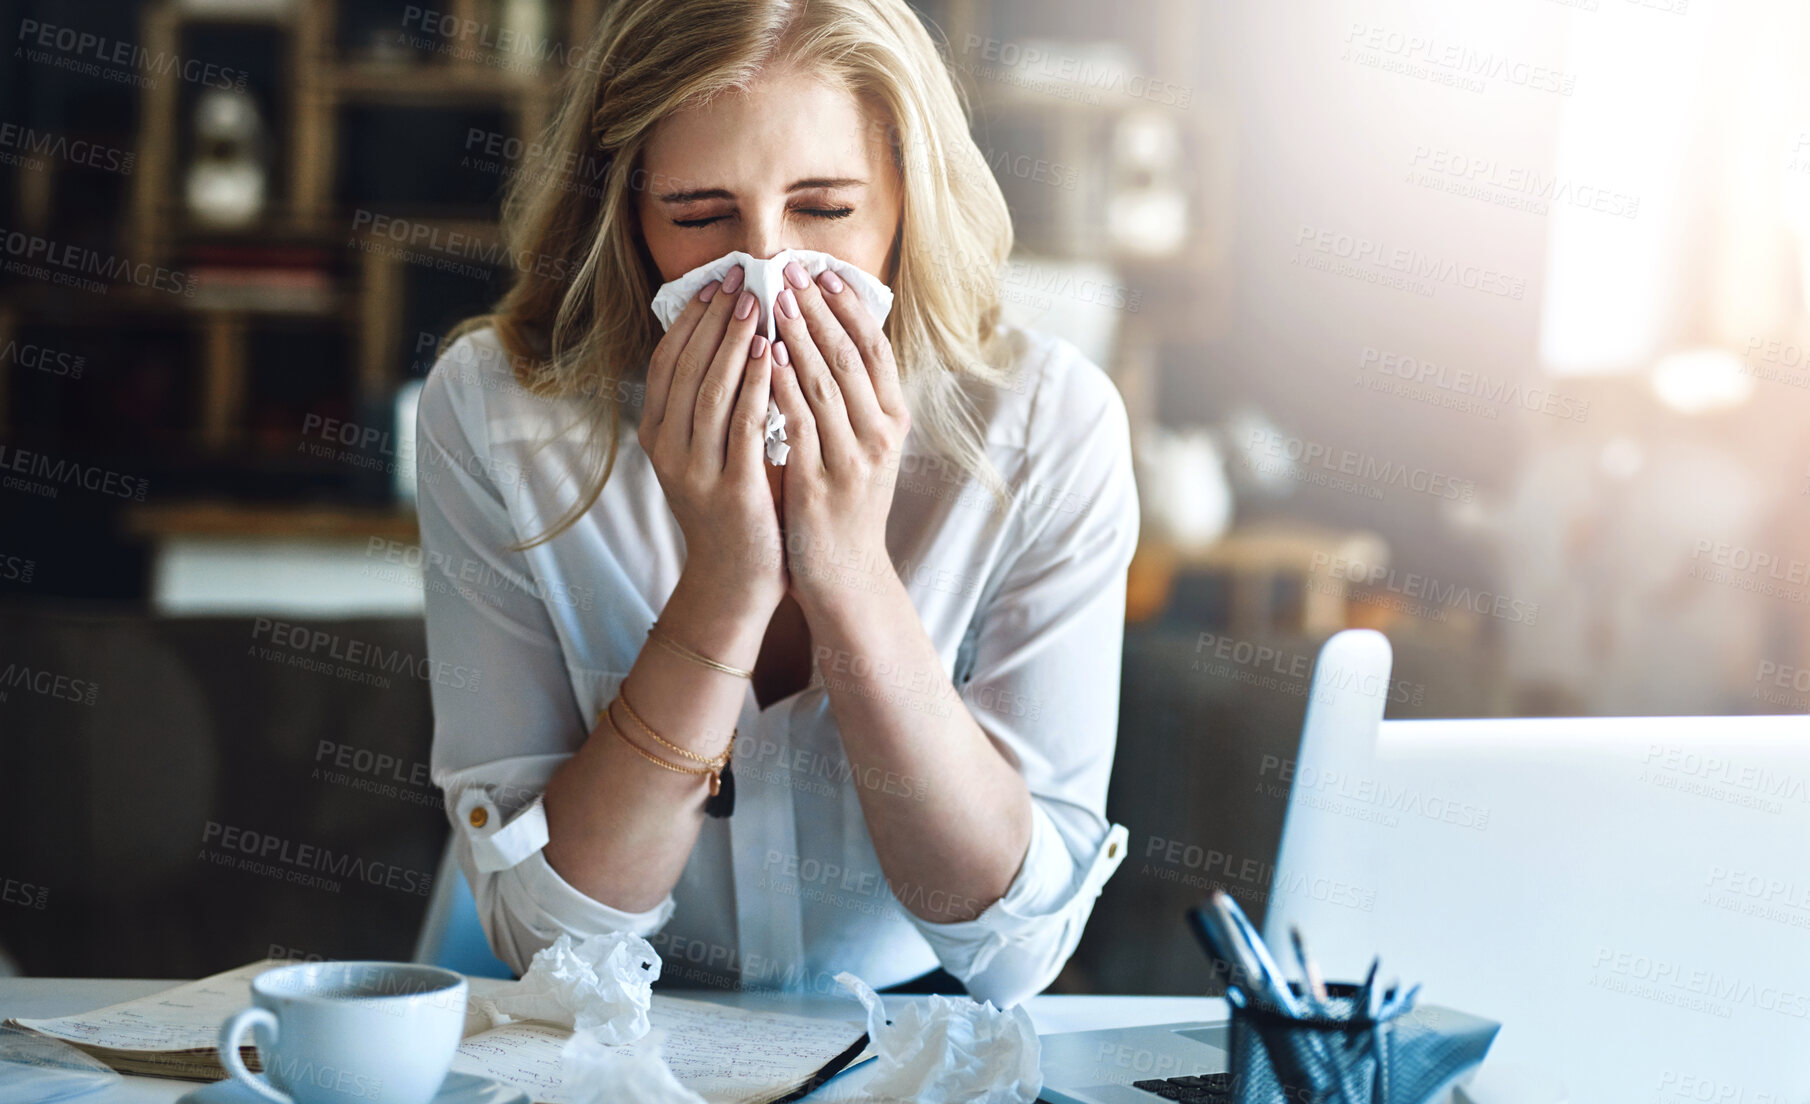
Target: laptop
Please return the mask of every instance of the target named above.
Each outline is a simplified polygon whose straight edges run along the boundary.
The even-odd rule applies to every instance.
[[[1227,1071],[1229,1040],[1225,1019],[1117,1029],[1059,1033],[1041,1036],[1044,1087],[1039,1099],[1059,1104],[1152,1104],[1167,1098],[1153,1091],[1154,1082],[1202,1077]],[[1392,653],[1385,637],[1371,630],[1348,630],[1334,635],[1320,649],[1312,675],[1302,737],[1303,747],[1367,747],[1373,744],[1389,693]],[[1310,868],[1277,866],[1276,887],[1285,887]],[[1179,915],[1172,919],[1179,930],[1184,920]],[[1292,794],[1288,821],[1294,817]]]
[[[1283,884],[1272,895],[1263,933],[1272,944],[1298,924],[1329,979],[1359,977],[1378,953],[1383,977],[1423,982],[1422,1000],[1496,1019],[1504,1027],[1462,1099],[1484,1102],[1628,1101],[1805,1104],[1810,1093],[1810,716],[1389,721],[1370,731],[1306,732],[1285,824],[1279,870],[1339,867],[1368,871],[1375,898],[1365,910],[1338,906]]]

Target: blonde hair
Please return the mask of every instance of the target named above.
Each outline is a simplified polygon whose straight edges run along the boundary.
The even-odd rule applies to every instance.
[[[1004,197],[969,132],[967,112],[943,58],[905,0],[616,0],[608,5],[582,63],[570,68],[558,110],[511,183],[504,202],[504,230],[512,257],[531,257],[492,313],[465,321],[449,336],[494,327],[520,382],[537,395],[581,401],[589,462],[575,505],[523,548],[552,539],[591,509],[614,467],[626,382],[643,374],[662,331],[648,304],[662,280],[638,235],[633,190],[647,186],[640,158],[656,125],[672,111],[751,84],[767,66],[798,65],[880,109],[902,186],[902,217],[895,245],[894,306],[885,325],[917,431],[931,450],[982,483],[1002,505],[1010,494],[985,455],[984,435],[961,376],[1000,386],[1012,383],[1000,327],[998,268],[1012,249],[1012,228]],[[575,166],[596,165],[597,187],[579,187]]]

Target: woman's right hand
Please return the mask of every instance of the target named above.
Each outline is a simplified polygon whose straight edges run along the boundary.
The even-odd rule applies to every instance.
[[[766,338],[755,333],[760,315],[753,295],[742,289],[744,274],[738,265],[720,282],[709,282],[686,306],[657,345],[648,369],[646,399],[638,434],[687,544],[683,577],[723,608],[766,620],[784,597],[787,581],[779,511],[765,465],[764,442],[772,372],[772,351]]]

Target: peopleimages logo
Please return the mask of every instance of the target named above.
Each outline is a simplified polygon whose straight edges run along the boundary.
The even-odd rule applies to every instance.
[[[252,649],[257,657],[323,673],[363,675],[358,681],[371,681],[381,674],[404,676],[457,689],[478,690],[483,670],[411,653],[301,625],[260,617],[254,620],[253,641],[267,640],[273,647],[260,650],[254,642]],[[375,680],[374,684],[387,689],[387,682]]]
[[[1728,1018],[1737,1005],[1796,1019],[1810,1019],[1810,995],[1771,978],[1758,982],[1654,956],[1603,947],[1597,951],[1592,965],[1597,974],[1592,983],[1596,987]]]
[[[1538,618],[1539,605],[1505,595],[1441,580],[1436,577],[1412,571],[1399,571],[1380,563],[1370,564],[1317,551],[1311,559],[1310,574],[1319,575],[1323,570],[1328,578],[1380,589],[1428,603],[1437,608],[1461,609],[1515,623],[1534,624]]]
[[[523,577],[503,571],[485,560],[434,551],[373,535],[367,540],[366,557],[386,565],[421,573],[420,584],[425,587],[437,587],[438,579],[453,583],[452,591],[480,600],[486,600],[485,593],[513,592],[528,595],[539,600],[586,611],[596,608],[596,593],[594,588],[557,579],[546,580],[537,575]],[[437,588],[436,593],[448,592]]]
[[[1484,199],[1495,204],[1545,215],[1551,202],[1628,219],[1638,216],[1640,205],[1639,197],[1518,166],[1506,166],[1493,158],[1472,156],[1442,148],[1418,145],[1410,162],[1409,182],[1458,195]]]
[[[86,705],[95,705],[99,687],[94,681],[73,678],[41,668],[19,663],[8,663],[0,672],[0,701],[6,701],[9,691],[20,690],[44,697]]]
[[[1080,98],[1090,103],[1101,103],[1101,93],[1119,94],[1161,105],[1187,109],[1191,104],[1193,88],[1133,72],[1117,64],[1097,62],[1083,56],[1052,53],[1041,46],[968,34],[963,43],[960,67],[976,77],[996,79],[1051,93],[1071,92],[1067,98]],[[1072,95],[1075,90],[1089,93],[1082,98]],[[976,55],[987,65],[970,61]]]
[[[392,216],[360,208],[354,212],[352,227],[354,238],[350,245],[372,253],[389,251],[406,261],[479,278],[488,278],[487,268],[506,268],[555,280],[568,279],[573,267],[566,258],[525,249],[511,249],[506,242],[483,235],[450,229],[429,221]]]
[[[1717,865],[1711,867],[1705,883],[1712,888],[1756,901],[1810,912],[1810,881],[1795,881],[1743,869]]]
[[[209,820],[205,824],[202,843],[215,845],[222,852],[235,852],[267,867],[278,865],[298,874],[330,876],[423,896],[431,891],[433,878],[431,874],[379,861],[373,861],[313,844],[300,843],[269,833]],[[271,873],[267,870],[253,872]]]
[[[1275,776],[1278,784],[1273,791],[1285,795],[1292,793],[1304,798],[1314,795],[1339,798],[1376,807],[1388,812],[1406,813],[1464,828],[1481,831],[1487,829],[1491,815],[1490,808],[1423,791],[1410,786],[1394,786],[1380,779],[1319,768],[1311,764],[1297,764],[1293,758],[1265,755],[1261,760],[1259,773],[1261,777]]]
[[[1369,346],[1362,349],[1358,365],[1360,371],[1374,372],[1377,377],[1389,377],[1403,386],[1396,392],[1410,398],[1424,397],[1410,388],[1418,386],[1449,395],[1475,400],[1493,418],[1495,407],[1512,407],[1569,421],[1583,422],[1588,420],[1590,403],[1538,386],[1525,386],[1521,383],[1462,368],[1456,368]]]
[[[111,284],[130,284],[137,287],[187,297],[194,296],[197,284],[186,273],[50,239],[18,230],[0,227],[0,254],[5,255],[4,270],[13,275],[105,294]]]
[[[9,339],[0,349],[0,362],[10,363],[51,375],[77,380],[81,379],[86,363],[86,357],[39,345]]]
[[[43,453],[0,444],[0,473],[14,473],[18,476],[6,475],[6,487],[54,497],[61,486],[77,486],[86,490],[143,502],[148,491],[148,480],[123,475],[111,470],[70,460],[55,458]],[[45,481],[30,485],[29,480]]]
[[[423,37],[415,46],[427,45],[449,56],[469,59],[483,56],[480,52],[517,57],[526,65],[535,66],[549,62],[562,68],[611,75],[616,71],[613,63],[587,46],[569,45],[559,40],[527,34],[508,27],[494,27],[479,20],[416,5],[408,5],[403,9],[402,26],[419,32]]]
[[[10,878],[0,879],[0,903],[39,910],[46,909],[48,900],[48,888],[31,883]]]
[[[1767,578],[1795,584],[1810,583],[1810,560],[1784,557],[1765,551],[1757,551],[1741,546],[1704,538],[1696,541],[1692,554],[1692,560],[1707,558],[1715,566],[1750,575],[1763,575]]]
[[[1302,223],[1298,226],[1294,243],[1296,250],[1295,263],[1300,263],[1303,257],[1335,260],[1349,264],[1358,273],[1370,271],[1394,275],[1428,289],[1423,293],[1431,295],[1431,285],[1441,283],[1520,301],[1525,297],[1526,279],[1494,269],[1467,263],[1404,246],[1394,246],[1361,236]]]
[[[0,553],[0,581],[28,584],[32,582],[37,561],[19,556]]]
[[[1261,473],[1285,475],[1303,482],[1318,482],[1330,479],[1343,479],[1338,488],[1360,490],[1366,497],[1381,498],[1381,487],[1396,487],[1437,497],[1468,502],[1475,498],[1475,486],[1472,481],[1393,461],[1348,448],[1342,448],[1261,428],[1252,429],[1244,447],[1246,466]]]
[[[1380,66],[1405,75],[1423,77],[1437,75],[1473,91],[1482,92],[1490,79],[1529,90],[1550,92],[1569,97],[1575,89],[1576,75],[1529,62],[1494,50],[1481,50],[1459,42],[1440,40],[1436,35],[1405,31],[1353,21],[1344,36],[1347,51],[1361,51],[1351,59],[1374,65],[1381,59],[1390,59],[1397,64]]]
[[[1810,784],[1805,778],[1775,771],[1762,764],[1737,760],[1715,755],[1703,755],[1681,747],[1653,744],[1645,753],[1643,764],[1648,770],[1661,771],[1711,784],[1749,792],[1760,797],[1810,803]]]
[[[1337,877],[1329,877],[1298,870],[1279,872],[1271,863],[1177,840],[1152,835],[1148,840],[1141,874],[1200,888],[1220,888],[1260,902],[1274,895],[1298,897],[1309,896],[1314,900],[1373,913],[1376,891]]]
[[[248,81],[248,72],[163,51],[153,51],[133,43],[28,18],[20,21],[14,57],[144,87],[154,87],[155,81],[129,72],[135,69],[154,78],[174,74],[188,83],[242,93]]]
[[[1314,655],[1222,634],[1201,632],[1195,647],[1190,669],[1259,686],[1264,689],[1281,689],[1301,697],[1315,686],[1308,681],[1314,669]],[[1424,700],[1425,686],[1403,680],[1379,679],[1373,671],[1333,667],[1323,671],[1317,685],[1327,695],[1350,691],[1368,697],[1383,697],[1396,703],[1420,705]]]
[[[104,146],[82,139],[72,139],[66,135],[38,130],[18,123],[0,121],[0,151],[17,151],[0,160],[15,164],[23,163],[34,169],[42,169],[42,163],[33,163],[35,157],[44,156],[69,165],[76,165],[129,176],[135,164],[136,154],[130,151]]]

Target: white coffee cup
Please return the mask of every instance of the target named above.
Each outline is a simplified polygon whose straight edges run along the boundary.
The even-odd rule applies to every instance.
[[[468,981],[456,972],[432,966],[379,962],[318,962],[279,967],[258,974],[251,982],[253,1005],[228,1018],[219,1037],[219,1057],[230,1076],[276,1104],[428,1104],[438,1092],[450,1068],[464,1029]],[[241,1036],[252,1027],[265,1076],[252,1075],[240,1058]]]

